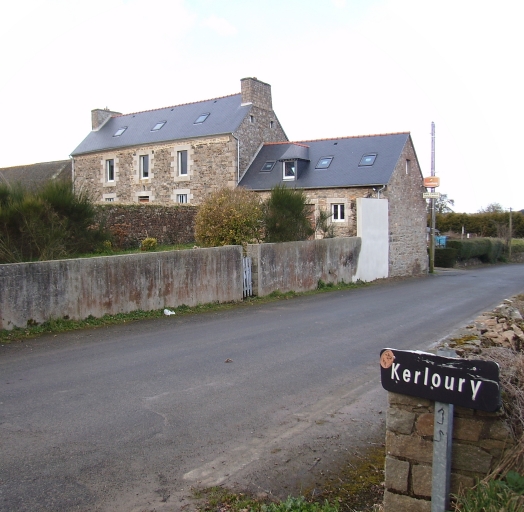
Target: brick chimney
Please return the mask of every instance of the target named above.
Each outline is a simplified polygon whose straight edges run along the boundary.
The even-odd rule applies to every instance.
[[[271,87],[270,85],[259,80],[255,77],[241,78],[241,86],[242,104],[253,104],[253,106],[266,110],[272,111],[272,106]]]
[[[122,113],[110,111],[107,107],[104,109],[93,109],[91,112],[92,127],[92,131],[98,131],[107,121],[111,117],[115,115],[120,115]]]

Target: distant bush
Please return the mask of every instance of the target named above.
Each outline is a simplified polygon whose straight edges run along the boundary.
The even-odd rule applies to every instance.
[[[281,242],[307,240],[316,231],[312,226],[310,218],[311,213],[306,194],[301,190],[290,188],[283,185],[278,185],[272,188],[270,197],[265,204],[265,214],[266,242]]]
[[[152,251],[156,249],[157,247],[157,239],[155,238],[149,237],[144,239],[141,243],[141,251]]]
[[[485,263],[495,263],[501,258],[504,251],[504,244],[500,239],[482,238],[474,238],[476,239],[456,240],[447,240],[447,247],[457,249],[458,253],[458,260],[463,261],[473,258],[478,258]]]
[[[95,252],[109,236],[100,224],[95,224],[95,209],[88,195],[84,193],[75,194],[70,183],[51,181],[39,189],[31,191],[20,186],[0,185],[0,263],[10,263],[30,261],[58,259],[82,253]]]
[[[239,187],[235,189],[222,189],[210,195],[200,207],[195,220],[195,240],[204,247],[210,247],[228,245],[240,245],[259,242],[263,237],[264,232],[262,203],[260,197],[256,192]]]
[[[445,268],[453,268],[457,261],[458,250],[452,248],[446,247],[448,248],[439,248],[435,249],[435,260],[434,262],[435,266]]]

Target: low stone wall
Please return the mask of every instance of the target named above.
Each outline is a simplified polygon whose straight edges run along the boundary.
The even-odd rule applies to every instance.
[[[105,224],[112,234],[115,246],[126,249],[139,247],[142,240],[148,237],[156,238],[159,244],[166,245],[190,243],[194,242],[194,227],[195,219],[198,208],[190,205],[170,206],[165,206],[146,204],[126,205],[116,204],[96,205],[99,220]]]
[[[349,283],[355,280],[355,276],[358,264],[361,245],[361,239],[357,237],[328,239],[270,244],[248,245],[247,250],[247,256],[252,258],[252,276],[254,295],[264,296],[278,290],[283,293],[291,291],[302,292],[317,289],[319,281],[336,284],[342,282]]]
[[[434,403],[428,400],[392,393],[388,393],[389,406],[387,415],[385,483],[384,507],[386,512],[431,512],[434,411]],[[500,460],[504,451],[510,449],[514,442],[508,427],[499,414],[454,407],[454,420],[451,477],[451,493],[456,494],[461,486],[468,488],[474,486],[476,478],[484,478]]]
[[[0,329],[11,329],[15,327],[24,327],[30,322],[41,323],[48,320],[61,318],[84,319],[90,316],[100,317],[106,314],[127,313],[136,310],[152,310],[183,305],[193,306],[200,303],[223,302],[242,300],[242,246],[227,246],[217,248],[137,254],[19,264],[0,265]]]

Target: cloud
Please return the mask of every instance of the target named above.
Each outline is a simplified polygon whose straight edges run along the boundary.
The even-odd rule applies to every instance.
[[[222,36],[233,36],[237,34],[237,30],[235,26],[231,24],[228,20],[213,15],[202,22],[202,26],[208,27],[217,33]]]

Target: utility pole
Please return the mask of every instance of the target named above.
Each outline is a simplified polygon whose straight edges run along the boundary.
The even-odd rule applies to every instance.
[[[511,261],[512,252],[511,248],[512,244],[512,209],[510,206],[509,213],[509,233],[508,252],[508,260]]]
[[[435,207],[435,197],[430,199],[431,216],[430,239],[430,245],[429,272],[432,273],[434,272],[435,246],[435,226],[436,222]],[[431,124],[431,177],[435,176],[435,124],[433,121]],[[435,188],[431,188],[431,192],[435,192]]]

